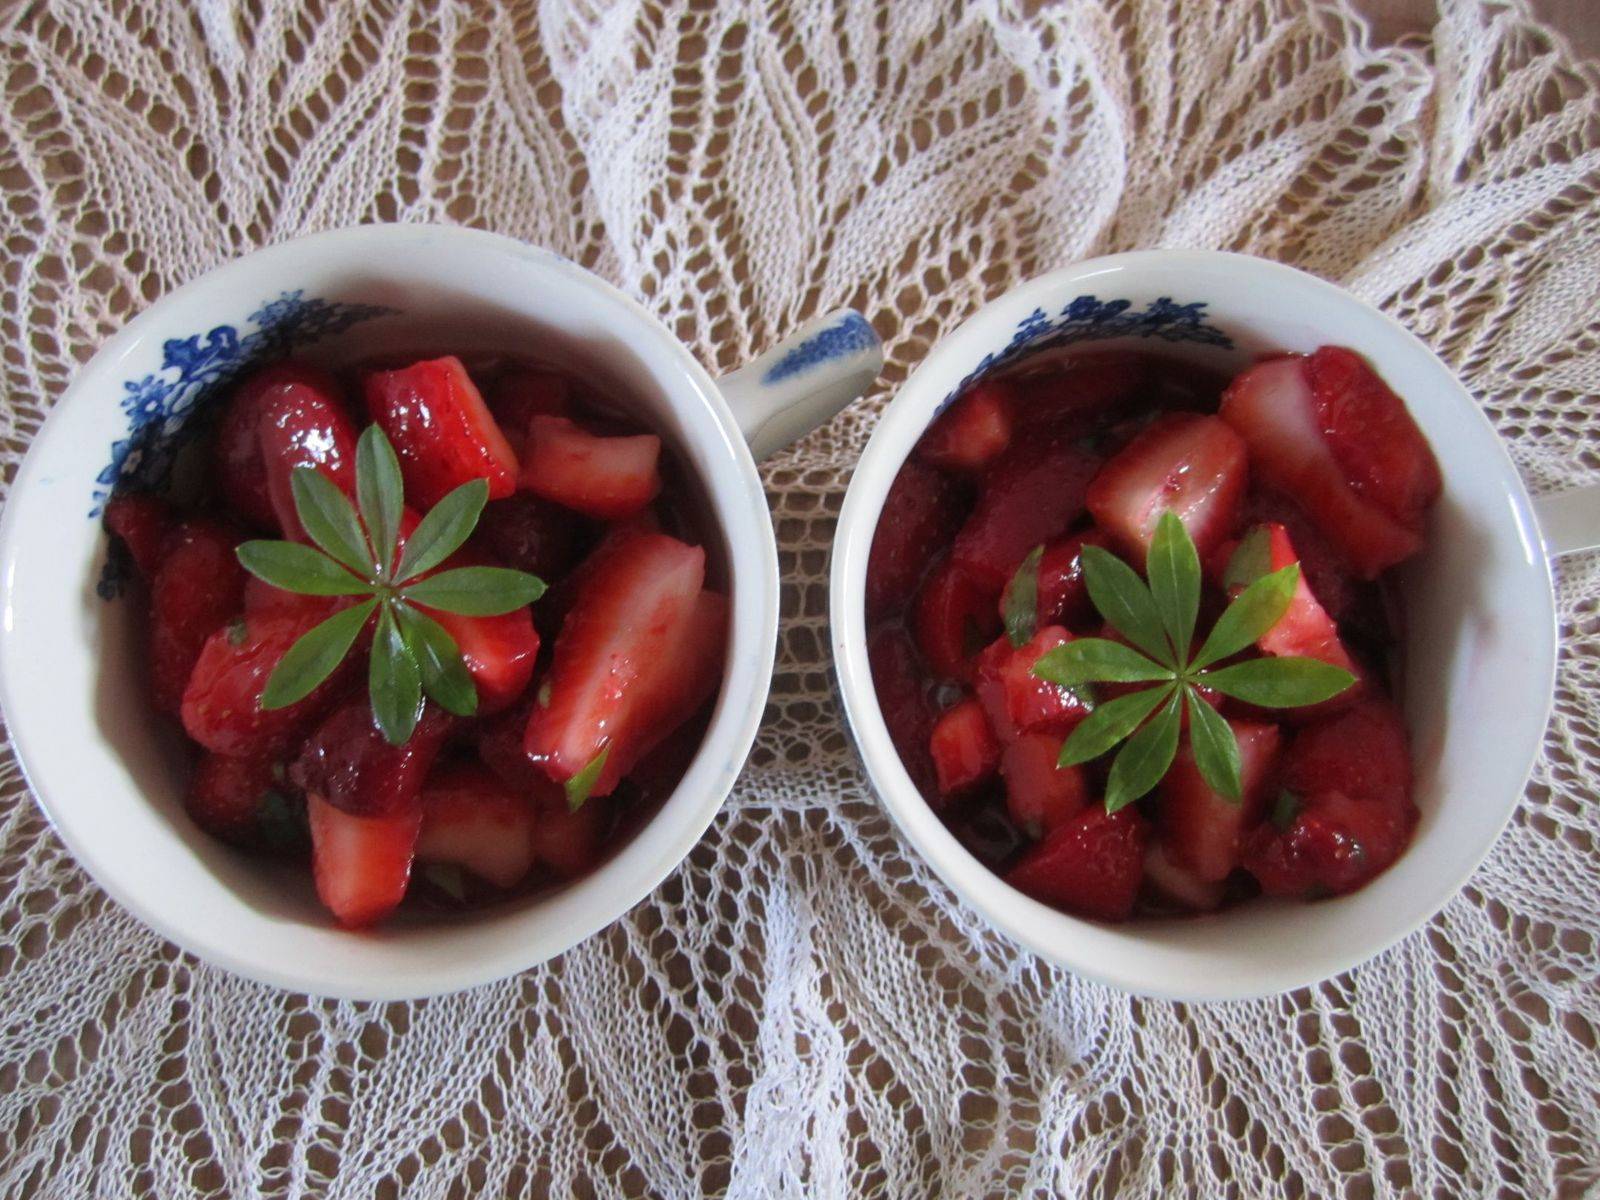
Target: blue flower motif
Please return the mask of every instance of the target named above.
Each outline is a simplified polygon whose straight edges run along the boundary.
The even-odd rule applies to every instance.
[[[868,322],[856,312],[845,313],[838,322],[823,329],[789,350],[767,369],[762,378],[763,384],[773,384],[803,373],[818,365],[871,349],[878,344],[877,336]]]

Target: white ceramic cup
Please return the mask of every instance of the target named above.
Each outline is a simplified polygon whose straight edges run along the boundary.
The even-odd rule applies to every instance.
[[[718,810],[748,754],[767,695],[775,649],[780,587],[774,536],[755,460],[817,425],[867,388],[882,362],[878,341],[860,315],[845,310],[820,319],[719,386],[658,321],[616,289],[553,253],[490,234],[450,227],[379,224],[318,234],[256,252],[213,271],[158,301],[109,341],[82,370],[44,423],[14,481],[0,531],[0,694],[15,749],[34,792],[73,854],[107,892],[165,937],[200,957],[257,980],[315,994],[358,999],[411,999],[493,980],[557,955],[624,913],[680,862]],[[187,759],[178,736],[146,709],[135,606],[96,595],[107,550],[98,507],[117,477],[150,478],[183,437],[187,418],[251,361],[285,351],[332,364],[389,352],[503,352],[550,360],[628,397],[697,478],[719,534],[731,590],[730,651],[718,702],[705,740],[679,786],[653,819],[594,873],[554,892],[467,915],[402,914],[381,929],[356,935],[338,930],[317,903],[307,867],[250,859],[198,831],[181,809]]]
[[[981,309],[935,347],[891,401],[857,466],[839,520],[832,559],[831,606],[833,649],[844,704],[871,781],[908,839],[950,886],[999,929],[1043,957],[1088,977],[1137,993],[1190,1001],[1241,998],[1288,990],[1337,974],[1391,945],[1426,921],[1460,888],[1483,858],[1518,802],[1538,751],[1552,701],[1556,650],[1554,599],[1548,556],[1595,545],[1600,517],[1596,491],[1584,490],[1535,506],[1493,429],[1471,397],[1422,343],[1394,321],[1330,283],[1268,261],[1225,253],[1150,250],[1087,261],[1027,282]],[[870,545],[890,482],[931,420],[973,379],[1049,347],[1146,350],[1229,373],[1272,351],[1308,352],[1327,343],[1358,350],[1403,398],[1440,459],[1445,485],[1424,552],[1400,569],[1408,629],[1404,705],[1412,736],[1421,820],[1412,845],[1392,868],[1354,895],[1310,904],[1261,900],[1205,917],[1140,920],[1117,926],[1076,919],[1018,893],[972,857],[923,801],[890,742],[868,668],[864,589]]]

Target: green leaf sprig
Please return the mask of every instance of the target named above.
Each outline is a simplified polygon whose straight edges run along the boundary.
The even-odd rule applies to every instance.
[[[506,568],[473,566],[431,572],[462,546],[475,527],[488,499],[488,482],[477,478],[450,491],[402,540],[403,482],[395,452],[383,431],[374,424],[363,433],[356,448],[356,506],[337,485],[315,468],[296,467],[290,480],[297,516],[315,546],[280,540],[252,540],[238,546],[238,559],[248,571],[272,586],[302,595],[363,597],[362,601],[327,618],[293,643],[272,671],[260,701],[264,709],[279,709],[302,700],[335,671],[375,613],[377,619],[369,661],[368,688],[377,725],[390,744],[404,744],[416,728],[427,696],[455,715],[470,716],[477,710],[477,691],[455,639],[422,607],[469,616],[492,616],[512,611],[538,599],[547,585],[531,574]]]
[[[1266,709],[1320,704],[1355,684],[1352,673],[1312,658],[1266,656],[1219,667],[1215,665],[1249,647],[1281,619],[1292,600],[1301,577],[1298,563],[1268,573],[1269,558],[1247,537],[1234,561],[1243,571],[1256,564],[1251,579],[1229,579],[1247,585],[1222,614],[1196,652],[1191,653],[1201,597],[1201,571],[1197,549],[1180,519],[1169,511],[1160,517],[1147,556],[1148,585],[1127,563],[1097,545],[1082,547],[1083,574],[1090,598],[1105,620],[1131,644],[1100,638],[1079,638],[1047,652],[1033,667],[1034,676],[1074,689],[1090,683],[1152,684],[1098,705],[1065,741],[1058,766],[1080,765],[1123,744],[1112,763],[1105,796],[1107,812],[1114,812],[1153,790],[1171,766],[1178,747],[1182,711],[1189,713],[1189,744],[1206,785],[1232,801],[1242,796],[1240,753],[1231,727],[1198,692],[1203,687]]]

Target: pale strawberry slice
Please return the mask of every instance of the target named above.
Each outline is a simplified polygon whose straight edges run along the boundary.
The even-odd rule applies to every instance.
[[[999,765],[1000,748],[980,703],[969,696],[944,712],[934,725],[930,740],[930,752],[935,769],[939,794],[946,798],[965,792],[992,777]]]
[[[918,443],[916,453],[921,459],[941,469],[964,473],[979,473],[1005,451],[1011,439],[1010,389],[1004,382],[982,381],[971,386],[931,424]]]
[[[1064,736],[1092,711],[1092,703],[1086,692],[1066,688],[1033,675],[1032,668],[1045,653],[1074,639],[1062,626],[1045,626],[1024,646],[1014,649],[1005,637],[997,639],[975,660],[974,689],[989,717],[992,728],[1004,744],[1013,741],[1019,733],[1044,732]]]
[[[572,879],[587,873],[597,864],[609,815],[605,797],[593,797],[575,812],[561,808],[540,810],[532,828],[532,845],[535,858],[561,879]]]
[[[490,499],[503,499],[514,492],[519,469],[517,457],[460,360],[451,356],[416,363],[397,370],[372,372],[364,380],[365,403],[373,420],[386,432],[396,452],[404,475],[408,500],[430,509],[455,488],[480,477],[488,482]]]
[[[1138,566],[1143,564],[1159,518],[1168,510],[1178,516],[1203,557],[1231,533],[1245,492],[1248,470],[1246,445],[1228,425],[1214,417],[1183,413],[1169,415],[1146,428],[1105,464],[1088,489],[1087,504],[1096,522]]]
[[[993,463],[986,474],[976,507],[953,542],[951,557],[994,593],[1001,590],[1032,547],[1064,534],[1083,513],[1086,487],[1098,468],[1100,461],[1062,434],[1021,440]]]
[[[1036,583],[1036,617],[1038,625],[1072,625],[1092,617],[1093,613],[1082,568],[1082,549],[1087,544],[1109,549],[1109,538],[1096,528],[1080,534],[1073,534],[1045,545],[1037,570]],[[999,599],[999,612],[1002,620],[1009,606],[1011,592],[1016,580],[1014,574]]]
[[[1310,590],[1307,573],[1303,571],[1285,614],[1255,643],[1264,653],[1281,657],[1310,657],[1358,674],[1358,669],[1341,641],[1337,627]],[[1256,526],[1243,537],[1231,556],[1222,580],[1232,597],[1237,597],[1255,579],[1300,562],[1286,530],[1281,524],[1272,523]],[[1355,688],[1338,699],[1352,699]]]
[[[870,631],[867,642],[868,656],[876,697],[890,738],[910,778],[921,793],[933,803],[938,799],[937,777],[929,748],[936,712],[929,695],[931,686],[911,636],[899,624],[884,624]]]
[[[1076,816],[1089,801],[1088,783],[1081,768],[1074,766],[1060,767],[1058,762],[1064,739],[1050,733],[1023,733],[1005,747],[999,769],[1005,782],[1007,810],[1014,823],[1032,838],[1038,839]]]
[[[285,362],[261,369],[240,382],[230,396],[218,428],[214,452],[218,482],[231,508],[255,525],[265,528],[280,528],[276,507],[270,494],[266,459],[263,452],[260,419],[264,399],[285,390],[300,391],[317,399],[310,404],[319,408],[323,403],[342,412],[341,390],[336,380],[324,370],[303,363]]]
[[[511,889],[525,877],[534,863],[533,834],[535,811],[529,801],[506,787],[495,775],[480,764],[465,762],[438,767],[428,776],[421,793],[422,820],[414,852],[418,861],[455,864],[501,889]]]
[[[197,518],[179,522],[163,540],[160,561],[151,580],[147,649],[152,703],[159,713],[177,715],[183,703],[186,688],[210,636],[240,610],[246,574],[234,554],[237,538],[234,531],[219,522]]]
[[[901,467],[887,494],[870,550],[865,589],[865,610],[869,623],[900,613],[911,600],[931,560],[946,545],[964,515],[967,501],[960,486],[948,476],[912,458]]]
[[[414,802],[381,815],[364,816],[349,814],[313,793],[307,795],[307,810],[313,850],[313,870],[318,896],[342,926],[353,929],[369,927],[390,914],[404,898],[409,884],[413,854],[422,817],[421,806]]]
[[[661,489],[659,437],[653,434],[599,437],[564,417],[538,415],[531,419],[523,452],[519,487],[592,518],[615,520],[630,518],[647,508]]]
[[[1170,862],[1205,883],[1221,882],[1239,863],[1241,837],[1260,821],[1278,755],[1280,733],[1276,724],[1236,721],[1228,722],[1238,744],[1241,762],[1242,799],[1236,803],[1211,789],[1200,772],[1187,739],[1180,745],[1177,757],[1161,783],[1159,793],[1160,842]]]
[[[995,637],[1003,625],[991,591],[960,566],[946,559],[930,573],[918,594],[911,620],[918,645],[935,675],[952,680],[968,680],[971,676],[974,656]]]
[[[1224,883],[1203,880],[1193,872],[1173,862],[1160,841],[1153,841],[1147,846],[1144,864],[1144,884],[1155,905],[1161,908],[1174,908],[1187,912],[1211,911],[1220,905],[1225,895]]]
[[[1344,347],[1324,346],[1310,355],[1305,364],[1322,432],[1352,488],[1410,528],[1417,528],[1425,511],[1437,500],[1443,485],[1438,465],[1430,446],[1401,400],[1358,354]]]
[[[297,379],[275,383],[264,389],[256,403],[258,436],[266,487],[276,525],[287,539],[307,540],[297,513],[292,487],[293,471],[301,467],[316,468],[349,495],[354,495],[357,433],[336,393],[329,392],[309,381]]]
[[[1263,484],[1292,496],[1363,577],[1371,578],[1415,553],[1423,545],[1420,536],[1352,487],[1321,428],[1321,419],[1303,356],[1271,359],[1238,376],[1224,394],[1219,415],[1247,441],[1252,465]]]
[[[1090,805],[1052,831],[1004,876],[1007,883],[1033,898],[1073,914],[1108,921],[1125,920],[1131,913],[1142,879],[1148,826],[1132,805],[1109,815],[1099,803]]]
[[[602,559],[587,566],[585,580],[555,642],[553,664],[527,728],[524,748],[551,778],[563,783],[585,769],[601,752],[616,744],[620,756],[646,731],[637,726],[641,699],[662,686],[661,674],[677,661],[672,649],[686,636],[705,574],[705,552],[662,534],[642,533],[612,544]],[[603,794],[611,790],[602,779],[592,794]]]
[[[477,691],[477,715],[486,716],[501,711],[516,701],[526,689],[532,677],[540,644],[530,610],[525,607],[508,613],[491,616],[471,616],[430,609],[424,610],[445,629],[455,641]]]

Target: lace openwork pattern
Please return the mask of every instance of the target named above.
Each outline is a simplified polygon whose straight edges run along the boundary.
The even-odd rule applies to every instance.
[[[9,755],[0,770],[0,1190],[12,1197],[651,1195],[768,1197],[1057,1195],[1575,1197],[1600,1187],[1600,862],[1592,781],[1600,755],[1600,561],[1561,563],[1562,665],[1548,747],[1513,823],[1471,885],[1422,932],[1347,977],[1273,1000],[1208,1008],[1135,1001],[1045,966],[991,932],[910,854],[868,791],[832,692],[825,625],[827,548],[849,470],[885,399],[940,335],[1012,283],[1082,256],[1134,247],[1216,247],[1270,255],[1340,282],[1404,321],[1462,374],[1539,493],[1592,479],[1600,465],[1600,81],[1511,0],[1448,0],[1432,38],[1374,47],[1342,6],[1293,0],[1133,0],[1013,7],[990,0],[685,4],[623,0],[501,4],[62,1],[0,14],[1,468],[8,481],[42,416],[95,346],[161,292],[242,251],[308,230],[377,219],[474,223],[555,248],[640,297],[714,370],[728,370],[810,315],[844,303],[870,314],[890,360],[874,394],[765,469],[786,575],[779,669],[758,748],[725,809],[679,871],[624,919],[555,962],[494,986],[411,1006],[311,1002],[240,981],[182,956],[101,895],[47,827]]]

